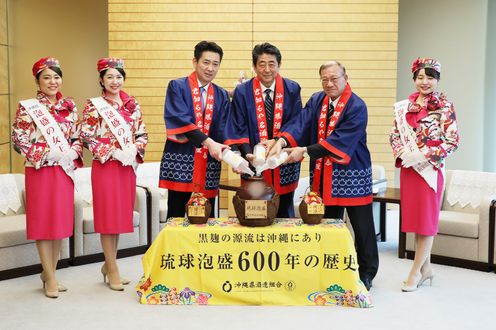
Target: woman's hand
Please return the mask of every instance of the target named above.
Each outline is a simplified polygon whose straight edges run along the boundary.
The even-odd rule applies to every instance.
[[[401,156],[402,162],[402,166],[406,168],[408,168],[419,163],[422,163],[426,161],[426,158],[423,153],[418,150],[416,151],[412,151],[414,152],[408,151],[402,152]]]
[[[118,160],[123,166],[127,166],[124,164],[127,163],[127,153],[121,149],[117,148],[112,152],[112,157],[116,160]]]
[[[64,154],[63,152],[56,148],[51,148],[47,156],[47,160],[55,162],[57,162],[61,160],[63,158]]]
[[[59,162],[62,167],[65,168],[69,168],[73,169],[74,167],[74,160],[78,158],[79,156],[75,150],[71,148],[67,150],[62,157]]]

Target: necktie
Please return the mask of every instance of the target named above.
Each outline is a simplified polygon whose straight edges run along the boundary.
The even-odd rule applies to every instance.
[[[326,123],[326,127],[330,126],[329,125],[330,118],[331,118],[334,111],[334,107],[332,103],[333,102],[330,102],[327,113]]]
[[[206,100],[206,91],[205,87],[201,87],[200,89],[201,93],[202,112],[206,111],[205,110]]]
[[[270,95],[271,91],[270,89],[266,89],[264,93],[266,94],[264,102],[264,106],[266,115],[266,119],[268,128],[268,132],[269,138],[272,138],[273,128],[273,108],[274,106],[273,101]]]

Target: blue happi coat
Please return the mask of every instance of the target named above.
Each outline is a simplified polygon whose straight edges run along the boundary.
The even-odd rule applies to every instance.
[[[253,90],[253,83],[254,79],[251,79],[236,87],[233,97],[231,111],[226,126],[225,144],[231,145],[236,144],[249,143],[252,148],[260,142],[254,95]],[[300,163],[282,165],[274,170],[265,170],[271,175],[263,175],[267,182],[272,185],[278,194],[285,194],[295,190],[299,179]],[[299,116],[302,110],[302,105],[300,93],[301,89],[298,83],[286,78],[282,78],[284,86],[284,95],[282,121],[282,127],[293,118]]]
[[[329,169],[324,166],[322,180],[320,188],[325,205],[337,205],[344,206],[365,205],[372,202],[372,174],[370,153],[367,146],[367,140],[366,129],[368,117],[366,104],[362,99],[352,92],[350,97],[343,110],[332,133],[319,144],[338,157],[324,157],[323,162],[331,162]],[[294,120],[283,128],[281,135],[287,138],[293,144],[297,143],[300,147],[318,143],[318,124],[323,101],[326,95],[322,91],[313,94],[305,106],[300,117]],[[312,183],[316,163],[316,159],[310,159],[310,179]]]
[[[195,147],[182,133],[197,129],[193,107],[192,96],[188,76],[170,81],[167,88],[164,112],[165,123],[168,137],[164,149],[160,167],[159,187],[185,192],[200,191],[193,181],[194,157]],[[218,142],[222,143],[225,139],[223,134],[230,107],[230,102],[228,94],[225,90],[212,83],[214,90],[214,108],[209,137]],[[206,174],[205,193],[206,197],[211,198],[217,195],[221,171],[221,163],[208,155]]]

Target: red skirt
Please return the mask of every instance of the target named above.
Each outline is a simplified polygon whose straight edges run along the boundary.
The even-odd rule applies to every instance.
[[[426,182],[413,168],[401,168],[400,176],[400,187],[401,209],[402,224],[401,229],[404,232],[409,232],[429,236],[433,236],[437,234],[438,230],[439,216],[441,203],[441,199],[444,186],[444,179],[442,171],[438,171],[437,192],[430,188]]]
[[[33,167],[25,167],[26,214],[26,223],[27,239],[34,240],[54,240],[63,239],[72,236],[74,224],[74,184],[72,180],[63,170],[60,166],[47,166],[37,170]]]
[[[136,176],[132,166],[124,166],[119,162],[111,159],[103,164],[93,159],[91,176],[92,184],[94,223],[95,232],[103,234],[117,234],[133,232],[133,214],[136,191]]]

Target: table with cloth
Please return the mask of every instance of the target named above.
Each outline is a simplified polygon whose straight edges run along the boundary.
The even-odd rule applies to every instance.
[[[266,227],[242,227],[236,218],[210,218],[207,224],[199,225],[190,224],[185,218],[170,218],[142,259],[144,274],[136,287],[141,304],[228,305],[340,305],[356,307],[372,307],[369,293],[359,278],[357,259],[353,240],[344,222],[338,219],[324,219],[320,225],[306,225],[299,219],[275,219],[274,224]]]

